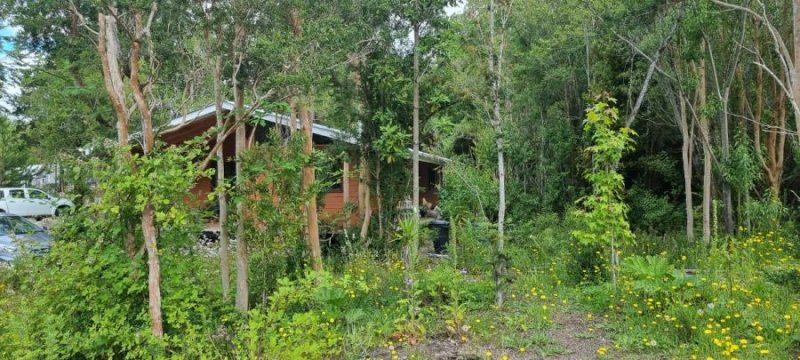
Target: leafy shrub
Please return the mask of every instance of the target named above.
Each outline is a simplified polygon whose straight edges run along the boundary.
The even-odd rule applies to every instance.
[[[420,298],[420,302],[425,306],[429,306],[435,310],[438,305],[458,303],[467,303],[473,307],[481,307],[491,302],[492,294],[491,289],[481,287],[478,281],[468,280],[459,270],[455,269],[449,263],[441,263],[425,271],[418,272],[418,278],[415,285],[416,289],[421,291]]]
[[[662,292],[669,290],[672,284],[674,268],[666,258],[654,256],[640,256],[636,255],[626,259],[622,263],[622,274],[627,276],[631,279],[633,289],[648,295],[656,295]]]
[[[220,297],[210,293],[200,285],[210,283],[191,256],[165,254],[162,258],[162,301],[166,334],[181,334],[181,336],[168,336],[163,343],[151,337],[147,305],[146,265],[142,258],[130,259],[120,247],[112,245],[89,244],[83,241],[55,243],[49,255],[43,259],[33,258],[21,259],[13,269],[21,284],[7,300],[9,311],[7,321],[9,333],[17,340],[9,352],[15,358],[113,357],[124,354],[133,358],[148,358],[168,349],[186,354],[208,354],[215,347],[206,340],[216,329],[224,311],[212,300]]]
[[[326,272],[318,273],[308,272],[305,276],[294,281],[284,278],[278,280],[278,287],[269,298],[268,305],[250,311],[248,320],[243,330],[237,333],[233,341],[238,355],[245,358],[316,359],[322,359],[337,355],[342,352],[343,327],[364,317],[371,293],[374,292],[363,277],[353,277],[347,274],[339,277]]]

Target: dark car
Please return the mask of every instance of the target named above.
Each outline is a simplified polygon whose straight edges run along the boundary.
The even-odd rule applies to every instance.
[[[49,250],[51,238],[43,228],[20,216],[4,213],[0,213],[0,263],[4,263],[9,264],[20,254],[26,251],[39,255],[46,253]]]

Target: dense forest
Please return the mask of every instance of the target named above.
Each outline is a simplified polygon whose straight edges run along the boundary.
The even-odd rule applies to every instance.
[[[274,1],[252,0],[0,0],[0,62],[0,187],[34,186],[70,199],[75,207],[41,220],[52,239],[46,254],[24,251],[0,268],[0,359],[158,358],[197,359],[593,359],[800,359],[800,0],[428,0]]]

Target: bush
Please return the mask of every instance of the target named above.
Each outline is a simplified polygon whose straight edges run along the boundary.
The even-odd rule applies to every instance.
[[[208,340],[220,324],[226,309],[213,300],[220,298],[219,294],[212,294],[203,286],[213,280],[196,270],[200,268],[197,257],[179,254],[171,255],[167,252],[162,256],[162,298],[165,332],[181,336],[169,336],[162,342],[151,337],[147,303],[147,272],[144,259],[140,257],[132,260],[117,246],[105,244],[89,244],[84,241],[60,242],[54,244],[46,258],[24,258],[16,263],[13,272],[19,284],[4,301],[6,337],[15,339],[4,351],[13,358],[32,358],[111,357],[122,355],[134,358],[147,358],[161,354],[166,350],[180,352],[186,355],[210,353],[215,347]]]

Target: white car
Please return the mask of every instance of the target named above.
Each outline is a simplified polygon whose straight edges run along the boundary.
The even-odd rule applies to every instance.
[[[27,217],[34,217],[57,216],[68,212],[74,207],[74,203],[67,199],[52,196],[43,191],[32,188],[0,188],[0,213],[10,213]]]

